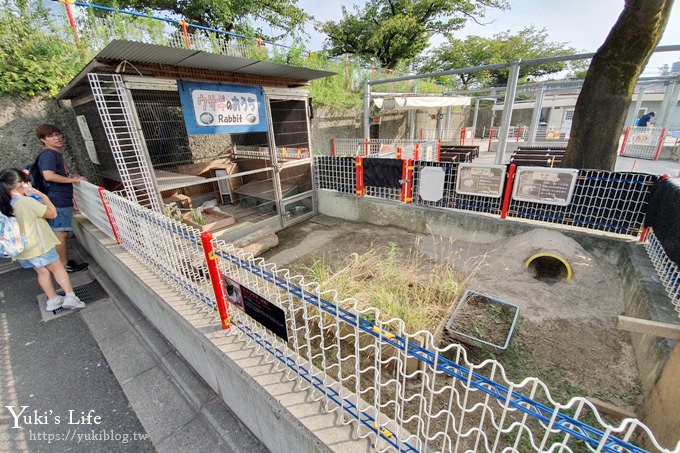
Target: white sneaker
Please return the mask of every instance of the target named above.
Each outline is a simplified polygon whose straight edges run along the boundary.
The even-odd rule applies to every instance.
[[[54,311],[62,307],[63,305],[64,300],[63,296],[57,295],[57,297],[53,299],[47,301],[46,306],[46,311]]]
[[[86,305],[85,303],[81,301],[78,297],[74,295],[75,296],[65,296],[63,300],[63,304],[62,307],[66,309],[80,309],[85,307]]]

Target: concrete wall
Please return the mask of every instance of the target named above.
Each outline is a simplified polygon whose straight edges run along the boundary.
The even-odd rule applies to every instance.
[[[66,164],[72,172],[81,174],[91,179],[94,175],[93,168],[86,151],[84,143],[77,128],[75,115],[72,109],[66,105],[61,106],[54,99],[44,96],[28,98],[11,96],[0,96],[0,138],[2,145],[2,152],[0,152],[0,168],[15,167],[22,168],[27,164],[32,163],[42,148],[42,143],[35,137],[35,128],[41,124],[46,123],[53,124],[62,129],[65,143],[63,153]]]
[[[78,239],[106,273],[134,303],[140,311],[163,335],[246,426],[273,452],[320,452],[329,451],[355,453],[371,451],[368,440],[353,438],[350,427],[337,422],[336,415],[325,412],[321,402],[313,401],[309,392],[301,389],[286,377],[286,373],[273,365],[271,357],[267,360],[250,344],[238,336],[234,326],[227,336],[218,323],[200,309],[179,295],[171,288],[81,216],[77,216],[74,225]],[[311,369],[315,374],[321,371]]]

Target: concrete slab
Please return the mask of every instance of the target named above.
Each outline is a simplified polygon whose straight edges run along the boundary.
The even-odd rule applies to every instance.
[[[138,402],[135,406],[135,410],[146,430],[149,434],[154,445],[159,445],[178,430],[194,420],[195,414],[190,405],[186,402],[177,388],[164,372],[158,368],[154,367],[130,380],[121,384],[126,394],[130,400]]]

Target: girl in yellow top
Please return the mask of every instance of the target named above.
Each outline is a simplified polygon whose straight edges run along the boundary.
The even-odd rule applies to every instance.
[[[17,261],[23,268],[34,268],[38,276],[38,283],[48,298],[46,310],[52,311],[61,307],[69,309],[82,308],[86,305],[75,295],[68,275],[54,247],[61,243],[47,223],[45,219],[54,219],[57,214],[55,207],[46,195],[32,188],[24,173],[16,169],[7,169],[0,172],[0,210],[7,216],[13,216],[17,219],[22,235],[28,238],[25,247],[21,254],[16,256]],[[66,295],[62,297],[57,294],[52,279],[52,275]],[[41,201],[35,200],[31,195],[37,195]]]

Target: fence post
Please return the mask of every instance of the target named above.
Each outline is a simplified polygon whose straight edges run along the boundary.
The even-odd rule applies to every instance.
[[[419,158],[419,145],[417,142],[414,147],[414,151],[413,160],[418,160]]]
[[[77,48],[80,49],[80,41],[76,26],[71,8],[71,5],[75,3],[75,0],[58,0],[65,5],[65,8],[69,22],[71,28],[73,33]]]
[[[104,195],[105,188],[99,186],[98,191],[104,209],[110,224],[115,239],[117,244],[120,245],[121,243],[117,227],[113,218],[111,214],[110,209]]]
[[[336,147],[335,140],[333,137],[331,140],[331,156],[334,157],[336,156]]]
[[[493,128],[490,128],[489,139],[488,149],[487,152],[491,152],[491,147],[493,136]]]
[[[363,157],[359,156],[355,157],[356,175],[356,196],[364,196],[365,194],[364,182],[363,163]]]
[[[506,219],[510,203],[516,167],[515,163],[510,164],[506,181],[500,219]]]
[[[396,158],[398,159],[402,159],[402,148],[400,147],[398,147],[396,153]]]
[[[231,317],[229,308],[227,304],[227,297],[223,280],[218,269],[212,241],[213,241],[213,236],[211,232],[207,231],[201,234],[201,241],[203,250],[206,258],[211,282],[214,292],[223,330],[230,328]]]
[[[405,200],[406,204],[411,204],[413,197],[413,184],[414,178],[413,180],[414,166],[414,159],[409,159],[406,161],[407,167],[406,177],[408,182],[407,185],[406,198]]]
[[[441,154],[441,139],[438,139],[437,157],[437,162],[441,161],[440,160]]]
[[[622,143],[619,154],[621,156],[623,156],[627,142],[630,132],[630,126],[627,126],[625,130],[625,131]]]
[[[401,191],[400,198],[401,202],[406,203],[406,195],[408,188],[408,167],[407,160],[403,159],[402,162],[402,168],[401,181],[400,179],[401,185]]]
[[[654,156],[653,160],[657,160],[664,142],[665,140],[666,129],[664,127],[661,132],[661,136],[660,136],[655,155]]]
[[[369,139],[367,138],[365,138],[365,155],[366,157],[369,156]]]
[[[182,32],[184,37],[185,44],[185,48],[190,49],[190,43],[187,26],[188,24],[185,20],[180,20],[179,22],[182,28]]]
[[[459,146],[463,146],[464,145],[465,135],[465,128],[461,128],[459,134]]]
[[[516,142],[518,143],[520,138],[522,126],[520,125],[518,125],[517,130]]]

